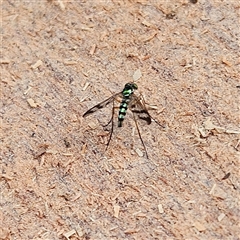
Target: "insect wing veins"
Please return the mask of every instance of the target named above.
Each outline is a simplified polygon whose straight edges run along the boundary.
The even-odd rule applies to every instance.
[[[152,123],[151,122],[152,119],[146,108],[144,103],[142,103],[143,98],[141,97],[143,96],[138,97],[135,95],[133,95],[131,101],[130,106],[130,110],[138,116],[138,118],[144,120],[148,125]]]
[[[100,109],[105,107],[110,103],[115,100],[118,96],[122,94],[121,92],[116,94],[115,94],[102,102],[99,103],[85,112],[83,115],[83,117],[85,117],[91,114]]]

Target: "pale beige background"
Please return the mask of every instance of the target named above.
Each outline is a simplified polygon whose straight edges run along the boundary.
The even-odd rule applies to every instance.
[[[0,239],[97,239],[239,239],[238,225],[239,217],[239,92],[239,1],[214,1],[200,0],[195,4],[186,0],[172,1],[149,1],[145,0],[119,1],[8,1],[1,2],[1,118],[1,226]],[[128,113],[122,129],[115,129],[109,149],[105,153],[105,145],[109,136],[102,126],[111,118],[111,106],[83,119],[82,114],[89,108],[122,89],[125,83],[133,80],[133,75],[139,69],[142,76],[137,82],[140,92],[144,95],[146,102],[157,107],[150,114],[167,127],[163,129],[153,123],[148,126],[140,124],[143,139],[146,145],[150,159],[146,159],[141,143],[137,134],[132,116]]]

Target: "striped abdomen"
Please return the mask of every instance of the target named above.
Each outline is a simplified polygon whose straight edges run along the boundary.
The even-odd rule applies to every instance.
[[[119,111],[118,120],[118,127],[122,127],[122,123],[125,117],[127,111],[128,105],[131,99],[132,93],[133,95],[134,90],[138,88],[136,84],[134,83],[127,83],[124,88],[122,92],[123,98],[122,102],[121,102]]]

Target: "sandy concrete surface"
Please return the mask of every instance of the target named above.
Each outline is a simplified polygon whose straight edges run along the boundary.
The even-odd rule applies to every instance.
[[[138,239],[239,240],[239,154],[240,148],[239,131],[239,96],[240,90],[239,1],[215,0],[181,0],[171,1],[153,0],[65,1],[61,0],[21,1],[7,0],[1,2],[1,54],[0,58],[1,72],[1,189],[0,239],[20,240],[33,239],[86,239],[91,240]],[[122,128],[117,128],[117,112],[114,119],[114,131],[109,147],[105,152],[110,130],[103,126],[111,119],[112,104],[83,119],[82,114],[96,104],[121,91],[126,83],[134,81],[138,84],[137,96],[143,96],[150,113],[164,128],[153,122],[149,126],[138,120],[139,128],[148,153],[148,159],[141,143],[132,114],[128,111]]]

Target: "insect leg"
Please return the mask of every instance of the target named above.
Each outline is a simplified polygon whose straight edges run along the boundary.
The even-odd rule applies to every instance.
[[[146,103],[144,98],[142,94],[142,92],[139,97],[140,100],[145,109],[147,110]],[[161,127],[164,128],[166,128],[162,125],[155,119],[150,115],[148,111],[147,112],[148,114],[153,121]]]
[[[107,124],[103,125],[104,129],[105,128],[112,122],[113,118],[113,113],[111,117],[111,118]]]
[[[138,134],[140,138],[140,139],[145,151],[147,159],[149,159],[148,155],[147,150],[144,143],[142,138],[140,132],[137,122],[135,115],[135,113],[133,113],[133,118],[135,122]]]
[[[114,111],[115,107],[114,106],[114,102],[113,100],[112,114],[112,116],[108,124],[107,125],[111,122],[111,130],[108,142],[106,147],[106,151],[110,143],[112,137],[113,131],[113,125]]]

